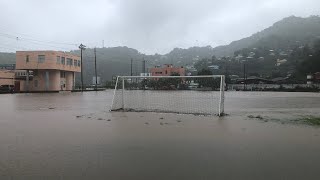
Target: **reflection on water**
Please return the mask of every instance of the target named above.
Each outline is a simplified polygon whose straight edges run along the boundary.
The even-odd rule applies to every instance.
[[[226,112],[231,115],[223,118],[213,117],[201,117],[190,115],[160,114],[150,113],[109,113],[108,109],[111,105],[112,91],[99,92],[56,94],[30,94],[0,95],[0,179],[174,179],[318,179],[320,175],[318,168],[320,164],[320,129],[315,127],[291,125],[290,124],[268,123],[246,119],[245,113],[264,112],[271,114],[274,110],[286,113],[318,114],[320,110],[320,96],[316,93],[294,93],[226,92]]]

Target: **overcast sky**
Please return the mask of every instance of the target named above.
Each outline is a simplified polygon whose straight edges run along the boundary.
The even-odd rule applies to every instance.
[[[213,46],[224,45],[236,40],[249,36],[254,33],[270,26],[275,22],[291,15],[306,17],[312,15],[319,15],[320,9],[320,0],[314,0],[189,0],[0,0],[0,51],[8,51],[38,49],[69,50],[77,48],[76,44],[83,43],[89,47],[101,47],[104,39],[104,47],[125,46],[134,48],[143,53],[151,54],[158,53],[167,53],[175,47],[187,48],[194,46]]]

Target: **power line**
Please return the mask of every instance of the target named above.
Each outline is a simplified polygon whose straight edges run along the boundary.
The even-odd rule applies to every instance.
[[[9,38],[13,38],[19,40],[21,39],[33,41],[45,43],[54,44],[66,45],[77,46],[77,44],[75,43],[69,43],[63,42],[51,41],[41,40],[33,38],[26,38],[22,36],[14,35],[13,35],[6,33],[0,32],[0,36],[2,33],[2,35],[7,37]]]
[[[47,47],[51,47],[59,49],[64,51],[65,50],[70,49],[68,50],[72,50],[69,48],[63,47],[51,45],[43,43],[35,42],[23,39],[19,39],[16,41],[26,43],[36,44],[34,45],[39,45]]]
[[[63,45],[74,46],[76,47],[76,44],[62,43],[63,42],[47,41],[39,40],[35,39],[27,38],[16,36],[9,34],[0,32],[0,36],[14,40],[18,42],[26,42],[38,45],[44,46],[57,48],[62,50],[71,49],[66,47],[57,46],[57,44]]]
[[[23,40],[36,42],[41,43],[56,45],[63,45],[72,46],[76,47],[77,50],[77,45],[81,42],[63,42],[48,40],[41,39],[35,36],[22,33],[12,31],[11,29],[3,28],[5,27],[0,27],[0,37],[2,33],[2,36],[13,39],[18,40]],[[92,44],[92,47],[96,47],[101,42],[85,42],[88,46],[88,44]],[[63,49],[66,49],[64,46]],[[11,33],[6,33],[9,32]],[[104,46],[103,44],[103,46],[102,49]],[[56,47],[58,46],[54,46]],[[59,48],[61,48],[60,46]]]

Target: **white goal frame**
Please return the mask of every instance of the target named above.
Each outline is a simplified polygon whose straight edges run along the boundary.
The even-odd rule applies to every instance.
[[[114,90],[113,94],[112,103],[110,109],[110,111],[120,110],[118,109],[114,109],[114,103],[117,89],[122,91],[122,97],[121,101],[122,106],[121,110],[124,110],[125,112],[125,102],[124,98],[125,84],[125,79],[130,79],[134,78],[141,79],[149,79],[156,78],[154,79],[161,78],[220,78],[220,87],[219,91],[220,93],[219,97],[218,114],[216,115],[221,116],[225,115],[224,110],[224,104],[225,96],[224,98],[225,84],[225,75],[205,75],[201,76],[117,76]],[[121,87],[123,88],[117,88],[119,84],[119,80],[121,80],[122,85]]]

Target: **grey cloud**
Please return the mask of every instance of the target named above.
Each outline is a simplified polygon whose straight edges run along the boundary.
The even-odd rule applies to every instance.
[[[319,13],[320,2],[316,0],[244,0],[240,1],[234,0],[215,1],[211,0],[100,0],[88,1],[84,0],[76,1],[57,0],[53,1],[33,0],[26,1],[18,0],[5,0],[0,2],[0,32],[10,33],[15,35],[17,32],[29,35],[41,39],[61,42],[84,43],[91,47],[100,45],[103,39],[106,46],[128,46],[149,54],[154,53],[165,53],[176,47],[204,46],[209,45],[214,46],[226,44],[238,39],[248,36],[269,26],[281,19],[290,15],[305,16]],[[19,44],[29,48],[53,48],[43,45],[36,45],[25,42]],[[17,43],[0,36],[0,41],[18,49]],[[71,49],[77,47],[64,46],[60,48]]]

